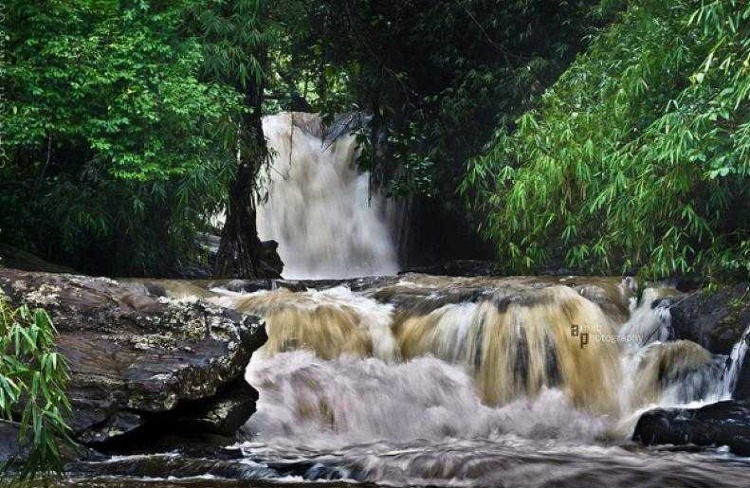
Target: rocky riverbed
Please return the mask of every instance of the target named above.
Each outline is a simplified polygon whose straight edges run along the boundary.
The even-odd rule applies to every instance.
[[[701,470],[714,472],[730,486],[745,468],[741,456],[750,456],[750,365],[741,362],[745,331],[750,323],[746,284],[739,284],[714,290],[671,288],[657,298],[640,298],[653,312],[627,310],[628,282],[619,289],[615,278],[538,277],[514,278],[441,278],[417,274],[341,281],[237,280],[227,281],[117,280],[76,275],[0,269],[0,287],[13,303],[47,308],[59,332],[58,347],[68,360],[71,373],[69,393],[73,409],[70,425],[81,449],[65,453],[73,476],[94,486],[115,486],[135,477],[238,480],[353,480],[378,483],[399,480],[423,484],[430,469],[458,469],[464,463],[478,463],[486,467],[505,463],[521,479],[530,455],[538,457],[533,469],[545,470],[561,462],[584,477],[587,467],[605,473],[605,464],[597,464],[601,449],[610,450],[630,482],[657,474],[629,470],[628,466],[649,460],[673,467],[693,455],[697,471],[683,474],[703,487]],[[532,311],[569,295],[566,289],[595,304],[609,316],[624,320],[642,313],[665,320],[656,324],[665,341],[725,363],[727,372],[735,364],[736,380],[732,385],[732,399],[710,404],[648,409],[634,423],[633,443],[569,444],[553,436],[549,458],[536,437],[537,425],[517,441],[501,436],[463,438],[459,430],[452,449],[443,441],[418,445],[411,442],[387,442],[333,449],[259,444],[238,448],[238,431],[256,410],[257,392],[242,378],[252,354],[267,343],[265,324],[253,311],[277,320],[289,313],[307,313],[308,307],[333,307],[329,321],[350,321],[380,309],[406,324],[455,308],[455,321],[487,301],[501,313],[513,306]],[[406,377],[388,366],[351,359],[338,366],[305,358],[315,375],[339,367],[341,395],[353,394],[353,402],[370,390],[357,390],[378,370],[390,381],[413,382],[415,374],[427,374],[442,389],[460,373],[437,361],[431,371],[418,372],[425,360],[400,365]],[[584,417],[555,402],[503,407],[487,419],[507,416],[522,427],[526,414],[559,417],[562,409],[575,422],[594,422],[583,431],[598,430],[596,417]],[[695,371],[663,355],[662,370],[651,373],[663,389]],[[17,450],[13,424],[0,425],[0,448],[6,455]],[[421,451],[423,461],[409,460],[410,474],[394,475],[391,455],[409,457]],[[470,485],[496,479],[483,467],[467,478]],[[293,368],[299,354],[279,363],[277,368]],[[365,467],[375,459],[383,472],[377,475]],[[406,394],[410,398],[426,385],[417,381]],[[380,414],[395,421],[406,411]],[[382,396],[382,409],[391,408],[394,400]],[[94,481],[108,475],[118,475],[117,481]],[[306,378],[303,389],[323,379]],[[356,416],[358,407],[352,402],[346,411]],[[288,342],[279,352],[295,348],[300,344]],[[375,354],[376,343],[360,349]],[[356,383],[345,383],[350,373],[359,378]],[[703,346],[686,348],[686,340]],[[471,406],[486,415],[486,406]],[[739,457],[724,459],[723,451]]]

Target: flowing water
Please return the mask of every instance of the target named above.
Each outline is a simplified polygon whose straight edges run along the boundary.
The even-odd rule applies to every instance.
[[[726,356],[714,356],[692,341],[671,341],[670,307],[680,294],[670,287],[654,287],[639,291],[634,281],[614,278],[445,278],[408,274],[367,286],[335,286],[319,284],[297,293],[283,287],[248,294],[175,282],[164,284],[176,299],[200,288],[202,299],[265,317],[269,341],[252,355],[245,378],[260,393],[256,412],[240,432],[234,460],[181,460],[178,455],[117,459],[92,474],[139,473],[141,483],[162,486],[262,486],[269,481],[288,483],[367,483],[394,486],[611,487],[689,487],[748,486],[750,463],[719,448],[694,452],[641,447],[629,440],[639,415],[652,407],[707,404],[729,396]],[[132,477],[79,479],[89,486],[131,486]]]
[[[641,447],[629,440],[640,414],[650,408],[686,405],[697,406],[729,398],[748,348],[744,340],[736,345],[728,368],[726,356],[712,355],[694,342],[673,340],[670,308],[681,296],[675,289],[658,285],[640,289],[634,279],[558,277],[450,278],[408,274],[399,277],[332,283],[293,284],[278,282],[274,289],[247,293],[231,292],[219,284],[164,282],[173,299],[201,299],[264,317],[269,341],[254,353],[246,371],[246,380],[260,393],[256,412],[242,429],[228,459],[187,459],[176,453],[114,459],[89,465],[89,477],[65,483],[91,487],[236,487],[320,483],[328,485],[542,487],[750,487],[750,461],[731,455],[723,448],[695,450]],[[369,189],[367,175],[355,171],[356,145],[352,135],[325,142],[317,116],[283,114],[266,118],[263,125],[276,156],[269,174],[269,199],[259,210],[260,236],[278,240],[286,277],[327,278],[391,274],[398,268],[381,196]]]
[[[259,205],[257,222],[260,239],[273,239],[279,243],[279,253],[284,265],[284,277],[296,279],[338,278],[392,274],[398,271],[395,247],[386,217],[386,200],[369,185],[369,174],[358,172],[356,162],[358,152],[355,136],[345,132],[333,140],[325,140],[320,117],[314,114],[292,113],[264,117],[263,126],[273,157],[265,182],[268,198]]]

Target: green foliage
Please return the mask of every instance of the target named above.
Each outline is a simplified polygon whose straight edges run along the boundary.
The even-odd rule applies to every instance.
[[[195,2],[187,7],[188,22],[200,36],[203,53],[203,70],[207,78],[223,81],[229,85],[243,91],[251,86],[261,84],[265,75],[263,63],[257,54],[271,42],[273,31],[266,24],[263,12],[264,0],[208,0],[203,2]]]
[[[28,455],[19,474],[23,477],[33,477],[42,470],[59,469],[61,460],[59,442],[73,444],[68,435],[69,429],[64,418],[70,411],[70,405],[65,394],[68,376],[65,359],[56,352],[54,340],[56,331],[47,312],[41,309],[31,310],[25,305],[13,311],[4,295],[0,290],[0,414],[4,421],[20,420],[19,446],[28,449]]]
[[[26,248],[49,258],[63,259],[83,271],[125,274],[163,273],[194,253],[193,234],[206,226],[207,217],[220,203],[228,176],[226,167],[231,158],[222,143],[228,136],[225,121],[239,111],[240,99],[230,87],[198,79],[203,65],[202,45],[193,37],[179,35],[187,2],[119,2],[107,0],[74,0],[39,3],[13,2],[7,8],[8,35],[4,89],[6,111],[2,115],[5,162],[0,167],[0,204],[5,209],[0,216],[0,239]]]
[[[472,161],[460,189],[484,218],[483,233],[497,242],[499,254],[510,270],[526,272],[558,260],[587,271],[608,272],[638,268],[652,277],[696,271],[717,275],[750,273],[750,114],[748,100],[750,93],[750,8],[743,2],[731,0],[697,3],[689,0],[666,2],[643,0],[632,2],[617,23],[606,29],[544,95],[539,108],[522,115],[513,134],[501,126],[486,154]]]
[[[593,1],[555,2],[531,0],[517,0],[501,3],[485,0],[466,0],[447,2],[415,1],[325,0],[308,4],[306,27],[300,31],[292,45],[285,69],[299,77],[298,92],[305,94],[316,110],[329,113],[363,110],[374,115],[368,154],[361,160],[380,182],[388,184],[390,191],[398,195],[452,196],[467,159],[479,153],[495,127],[512,127],[515,118],[528,108],[570,62],[583,45],[582,39],[592,26],[609,16],[615,6]]]

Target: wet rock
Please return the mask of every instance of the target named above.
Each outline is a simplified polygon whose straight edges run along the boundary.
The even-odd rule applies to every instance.
[[[354,292],[360,292],[385,286],[395,285],[400,279],[396,276],[372,276],[358,278],[340,279],[300,280],[278,279],[266,279],[248,280],[242,279],[220,280],[213,280],[205,282],[207,289],[216,288],[223,288],[232,292],[245,293],[251,293],[259,291],[268,291],[282,288],[294,292],[302,292],[314,289],[319,290],[343,286],[350,288]],[[164,296],[170,296],[169,291],[162,288],[161,292],[156,289],[157,284],[141,281]]]
[[[213,477],[240,480],[250,480],[276,478],[280,476],[277,472],[264,466],[246,462],[241,459],[233,460],[223,456],[218,450],[210,456],[202,457],[185,457],[171,453],[167,454],[145,455],[121,457],[104,462],[85,462],[69,464],[66,469],[79,475],[94,476],[121,476],[126,477],[174,479],[204,477]],[[238,452],[236,457],[242,455]]]
[[[711,352],[718,354],[729,354],[733,346],[740,338],[743,332],[750,324],[750,294],[747,283],[741,283],[722,287],[717,291],[702,290],[693,292],[675,303],[671,308],[672,324],[677,339],[686,339],[700,344]]]
[[[284,265],[278,253],[278,243],[272,240],[260,242],[259,272],[262,278],[280,278]]]
[[[264,328],[257,318],[195,300],[176,301],[150,295],[146,287],[120,283],[111,279],[61,274],[52,274],[0,269],[0,287],[15,305],[22,303],[47,308],[59,333],[57,341],[60,352],[67,358],[71,373],[69,392],[73,413],[70,423],[78,440],[84,443],[102,443],[139,430],[153,417],[173,410],[186,403],[212,400],[216,394],[241,376],[252,353],[266,341]],[[246,402],[244,415],[251,415],[254,406]]]
[[[31,271],[37,271],[59,273],[71,273],[75,271],[71,268],[49,262],[33,254],[9,245],[0,243],[0,266]]]
[[[633,439],[646,445],[670,444],[674,445],[721,446],[728,446],[731,452],[743,456],[750,456],[750,402],[730,400],[720,402],[696,409],[657,409],[644,413],[639,420],[634,431]]]
[[[403,273],[418,273],[432,275],[449,276],[456,277],[460,276],[467,277],[490,276],[499,276],[503,275],[503,270],[499,262],[486,260],[454,260],[438,264],[418,267],[409,267]]]
[[[29,443],[19,443],[20,424],[14,422],[0,421],[0,464],[6,463],[10,461],[9,468],[13,469],[21,467],[28,457],[29,453]],[[67,462],[100,461],[104,459],[102,455],[93,450],[80,445],[73,445],[60,441],[58,445],[62,462],[67,464]]]
[[[177,411],[168,413],[170,419],[164,419],[175,424],[175,431],[186,432],[202,432],[219,435],[233,436],[248,419],[248,412],[252,412],[258,397],[257,392],[245,382],[243,378],[239,378],[225,388],[211,399],[186,405]]]
[[[0,420],[0,464],[23,455],[25,450],[18,442],[19,428],[17,424]]]

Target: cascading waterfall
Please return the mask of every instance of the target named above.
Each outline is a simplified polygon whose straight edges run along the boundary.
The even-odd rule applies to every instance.
[[[400,276],[355,280],[337,285],[331,282],[277,282],[271,289],[248,293],[229,291],[240,283],[188,284],[172,281],[158,283],[175,299],[197,296],[210,302],[264,317],[268,341],[252,355],[244,377],[259,393],[255,412],[242,429],[244,461],[258,477],[284,477],[290,481],[344,479],[393,485],[559,487],[600,486],[615,466],[619,477],[611,486],[739,486],[746,482],[746,466],[721,465],[721,458],[707,454],[633,450],[625,446],[641,413],[655,407],[698,406],[727,398],[745,359],[747,332],[733,350],[731,362],[723,355],[713,355],[694,342],[674,339],[670,308],[683,295],[666,285],[639,290],[634,279],[565,277],[453,278],[408,274]]]
[[[611,411],[614,401],[607,386],[617,383],[617,345],[599,341],[587,343],[585,352],[571,334],[575,330],[593,337],[610,336],[614,333],[613,325],[596,305],[580,296],[575,290],[564,286],[553,286],[537,290],[532,289],[522,293],[499,290],[477,303],[448,304],[423,315],[419,314],[396,317],[394,331],[405,359],[431,354],[452,364],[460,365],[474,377],[482,402],[491,405],[502,405],[525,395],[535,396],[543,387],[559,387],[568,393],[574,404],[598,412]]]
[[[272,160],[266,180],[267,200],[259,203],[257,224],[260,239],[274,239],[280,244],[278,250],[284,265],[284,277],[296,279],[337,278],[392,274],[398,270],[395,246],[387,221],[384,197],[369,185],[369,174],[357,171],[356,162],[358,150],[355,136],[344,132],[332,141],[323,140],[321,118],[314,114],[294,113],[282,113],[264,118],[263,128],[272,152]]]
[[[348,443],[373,438],[415,438],[441,432],[445,436],[514,431],[508,424],[524,421],[510,417],[508,406],[520,401],[556,412],[537,427],[546,433],[555,431],[548,422],[567,416],[565,428],[572,426],[601,437],[622,435],[622,421],[646,406],[716,401],[723,394],[724,357],[715,357],[698,345],[687,341],[665,342],[672,333],[669,307],[680,293],[669,287],[646,288],[639,297],[633,280],[589,279],[583,283],[537,278],[445,278],[405,275],[399,282],[356,293],[344,287],[298,292],[282,289],[245,294],[224,293],[219,303],[264,316],[269,338],[265,346],[256,352],[248,368],[247,379],[260,393],[258,412],[247,428],[263,437],[293,432],[311,441],[317,436],[343,435]],[[413,410],[429,413],[423,420]],[[404,426],[394,419],[401,416],[407,419]],[[557,398],[554,409],[548,399]]]

